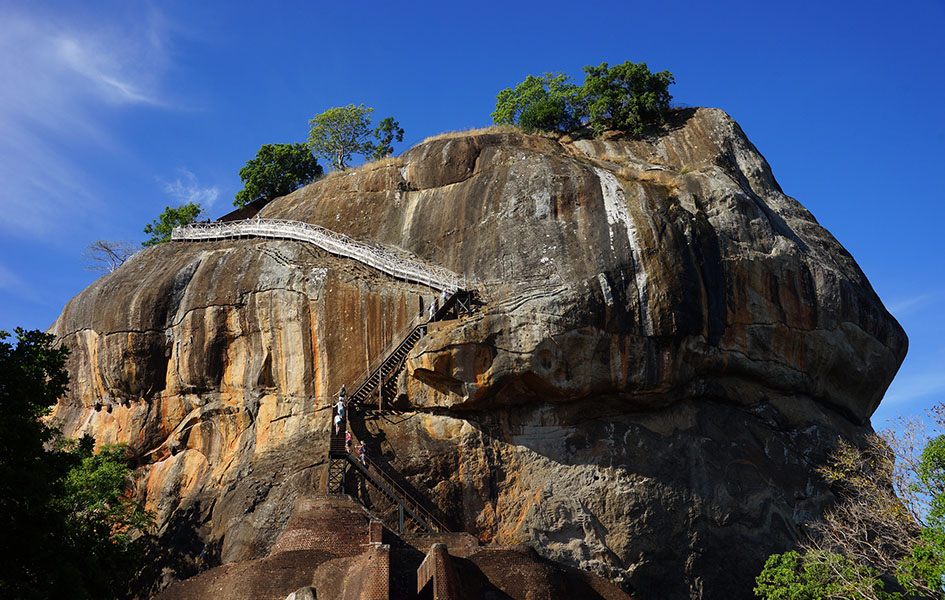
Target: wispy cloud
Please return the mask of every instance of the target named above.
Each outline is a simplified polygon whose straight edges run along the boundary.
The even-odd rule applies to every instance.
[[[933,302],[940,294],[935,292],[918,294],[908,298],[903,298],[891,303],[888,309],[890,313],[896,316],[904,316],[919,310]]]
[[[115,148],[106,122],[109,112],[121,107],[165,105],[158,82],[169,61],[163,42],[162,20],[154,10],[147,11],[153,17],[123,20],[119,13],[95,15],[95,19],[61,10],[44,13],[32,3],[17,7],[1,4],[3,16],[0,20],[0,179],[5,183],[0,191],[0,208],[5,216],[0,222],[0,233],[34,238],[48,236],[68,224],[82,222],[97,203],[94,187],[74,158],[77,149]]]
[[[887,392],[883,402],[892,405],[902,405],[936,394],[945,393],[945,368],[937,368],[937,369],[896,378]]]
[[[200,204],[203,209],[211,209],[219,196],[219,190],[216,186],[208,187],[201,187],[198,182],[195,174],[186,169],[179,169],[180,176],[172,182],[164,182],[163,188],[165,193],[176,199],[180,204],[191,203]]]
[[[28,301],[35,302],[39,300],[40,296],[35,289],[15,273],[4,265],[0,263],[0,290],[17,296]]]

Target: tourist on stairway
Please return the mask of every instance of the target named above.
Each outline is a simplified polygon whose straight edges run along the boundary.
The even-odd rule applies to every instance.
[[[363,465],[366,465],[367,459],[367,449],[363,440],[362,440],[358,447],[358,455],[360,460]]]

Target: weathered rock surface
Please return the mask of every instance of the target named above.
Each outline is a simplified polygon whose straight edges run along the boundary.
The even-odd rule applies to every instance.
[[[351,425],[373,454],[456,525],[488,543],[526,543],[548,558],[598,572],[643,598],[746,597],[766,554],[789,547],[804,521],[815,518],[833,498],[813,470],[839,436],[855,438],[869,429],[868,421],[905,354],[906,338],[849,254],[799,203],[782,193],[765,161],[732,120],[718,109],[679,110],[669,125],[645,139],[557,140],[511,132],[447,136],[418,145],[387,166],[332,176],[271,203],[259,216],[307,221],[356,237],[401,247],[423,259],[477,279],[483,302],[475,316],[439,324],[414,349],[399,383],[398,415],[356,414]],[[73,350],[69,365],[73,385],[55,412],[71,436],[90,431],[102,443],[127,441],[140,459],[141,497],[157,511],[163,534],[183,558],[166,571],[167,580],[192,574],[199,564],[255,559],[269,553],[297,496],[324,488],[329,402],[341,383],[351,382],[433,293],[294,241],[169,242],[146,250],[72,299],[52,329]]]

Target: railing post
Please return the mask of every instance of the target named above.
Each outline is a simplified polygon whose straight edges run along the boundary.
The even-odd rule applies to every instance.
[[[398,533],[402,535],[404,532],[404,507],[402,501],[399,504],[399,522]]]

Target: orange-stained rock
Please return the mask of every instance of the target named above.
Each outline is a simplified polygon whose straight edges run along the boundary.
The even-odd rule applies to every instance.
[[[530,545],[547,558],[593,571],[646,598],[745,597],[766,554],[787,548],[800,533],[800,524],[821,514],[833,496],[813,470],[840,436],[853,439],[869,430],[868,420],[905,355],[907,340],[849,254],[799,203],[782,192],[765,161],[730,117],[715,109],[677,110],[668,126],[644,139],[558,140],[512,132],[448,136],[418,145],[387,165],[334,175],[270,203],[258,216],[311,222],[362,239],[387,244],[477,280],[481,303],[474,315],[433,326],[411,353],[398,383],[397,414],[354,413],[351,426],[377,459],[453,524],[489,543]],[[343,382],[349,384],[435,294],[302,243],[269,239],[172,243],[146,249],[72,299],[52,329],[70,348],[71,388],[55,410],[69,436],[90,432],[102,443],[127,441],[142,464],[139,494],[155,510],[167,543],[183,548],[170,576],[188,576],[198,564],[256,559],[270,552],[298,496],[325,489],[330,401]]]

